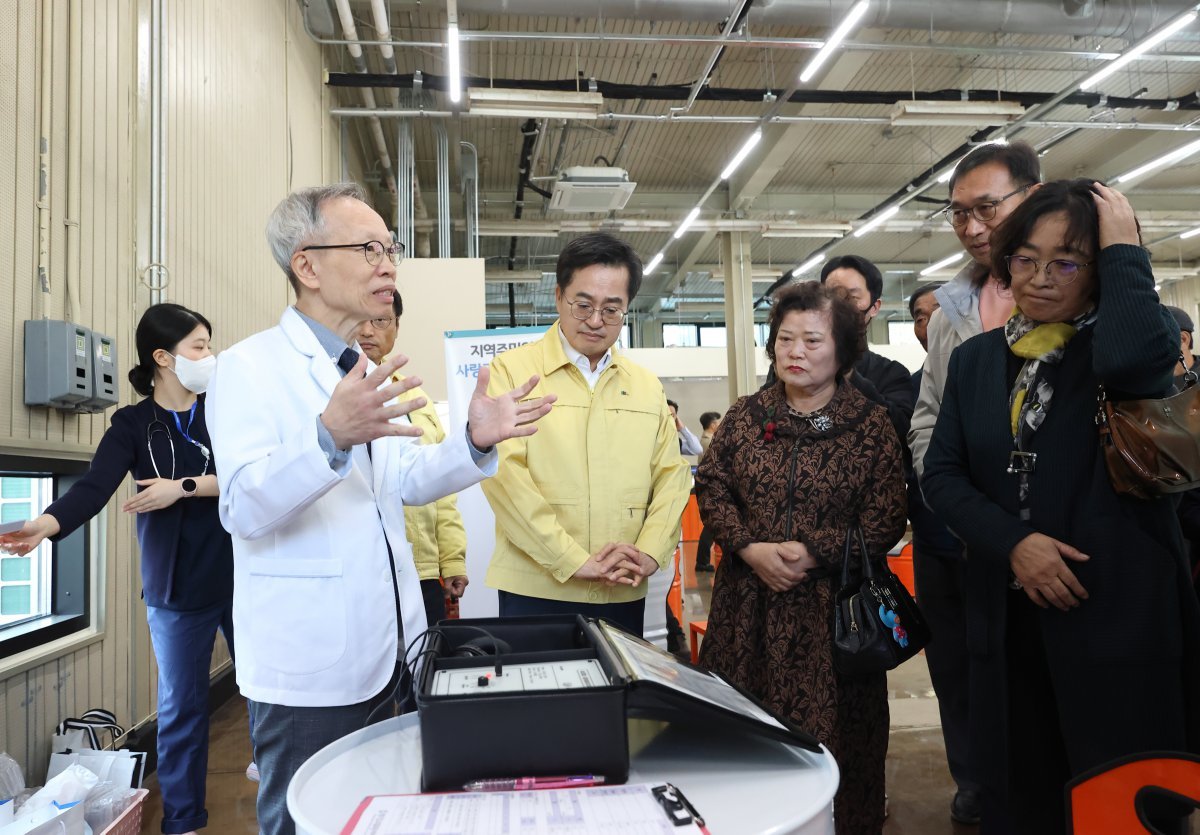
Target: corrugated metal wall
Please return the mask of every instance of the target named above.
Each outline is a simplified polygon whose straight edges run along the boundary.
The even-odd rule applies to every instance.
[[[54,0],[47,16],[43,0],[0,0],[0,309],[0,342],[8,356],[0,365],[0,450],[89,457],[107,424],[107,415],[73,416],[23,406],[22,323],[32,317],[70,318],[117,339],[124,405],[135,399],[123,376],[133,356],[133,330],[150,297],[138,276],[149,258],[137,244],[150,221],[147,63],[151,0]],[[338,126],[328,118],[321,49],[306,36],[294,0],[163,2],[163,113],[166,184],[164,262],[171,274],[164,298],[202,311],[213,323],[217,350],[274,323],[290,299],[285,280],[271,258],[262,233],[269,210],[293,187],[337,180],[343,168]],[[55,651],[0,661],[0,745],[23,765],[31,782],[40,782],[47,762],[49,737],[55,721],[94,706],[110,707],[130,727],[154,715],[156,672],[141,600],[133,524],[118,508],[131,491],[128,481],[109,504],[103,524],[94,524],[107,559],[96,574],[101,632],[89,640],[66,641]],[[39,202],[49,209],[49,293],[43,293],[38,282]],[[68,302],[67,230],[77,222],[80,242],[73,258],[78,288]],[[42,113],[43,24],[49,23],[49,112]],[[48,140],[47,194],[39,194],[39,146],[43,132]],[[79,182],[79,217],[68,217],[68,187]],[[78,110],[72,114],[67,88],[74,69],[80,90]],[[78,15],[78,50],[71,49],[71,15]],[[349,172],[362,171],[356,152],[347,147]],[[229,659],[219,641],[214,670]],[[78,156],[70,154],[68,137],[78,137]]]

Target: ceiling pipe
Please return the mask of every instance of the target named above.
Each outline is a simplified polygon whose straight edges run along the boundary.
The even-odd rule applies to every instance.
[[[1110,60],[1117,56],[1116,52],[1093,50],[994,45],[968,45],[948,43],[891,41],[887,42],[846,40],[840,45],[843,51],[955,54],[995,58],[1022,57],[1065,57],[1092,60]],[[460,31],[460,41],[484,43],[515,42],[629,43],[652,45],[701,46],[715,44],[720,40],[720,35],[648,35],[596,32],[568,32]],[[820,39],[751,36],[747,34],[725,40],[725,46],[733,48],[819,50],[825,43]],[[390,46],[396,48],[421,49],[445,49],[448,45],[444,41],[400,40],[371,41],[362,40],[354,42],[363,46]],[[1155,52],[1155,59],[1186,62],[1200,62],[1200,53],[1177,53]],[[308,34],[317,44],[342,46],[351,42],[342,39],[322,38],[308,27]]]
[[[1148,99],[1138,94],[1131,96],[1112,96],[1099,92],[1082,92],[1076,86],[1054,93],[1032,91],[980,89],[898,90],[831,90],[813,89],[769,90],[777,103],[806,104],[852,104],[893,106],[896,102],[912,100],[954,102],[966,101],[991,103],[999,100],[1016,103],[1028,108],[1039,107],[1045,111],[1059,104],[1077,105],[1092,108],[1155,110],[1200,110],[1200,94],[1194,91],[1174,99]],[[328,73],[327,84],[332,87],[354,87],[409,88],[419,83],[423,89],[444,90],[447,78],[432,74]],[[691,98],[692,91],[684,85],[627,84],[594,80],[595,91],[609,100],[635,100],[676,101]],[[463,83],[473,86],[556,92],[576,92],[577,80],[563,79],[468,78]],[[762,103],[765,91],[761,88],[721,88],[707,87],[696,96],[707,102],[731,102]],[[683,109],[672,108],[673,113]]]
[[[809,115],[773,116],[765,119],[753,116],[692,115],[676,116],[667,114],[607,113],[589,121],[726,124],[731,125],[756,124],[843,124],[859,126],[869,124],[889,125],[889,117],[849,117]],[[1159,131],[1189,133],[1200,132],[1200,123],[1180,125],[1164,123],[1134,122],[1102,122],[1042,119],[1023,123],[1028,128],[1078,129],[1128,131]],[[474,116],[469,111],[463,112],[420,110],[367,110],[359,108],[332,108],[329,113],[334,117],[347,118],[414,118],[443,119]],[[967,150],[984,140],[972,138],[967,146]],[[506,118],[490,115],[476,118]],[[523,118],[517,113],[510,118]],[[557,117],[567,120],[571,117]]]
[[[1047,48],[1015,45],[971,45],[929,42],[846,40],[841,45],[842,51],[853,51],[957,54],[988,57],[1066,57],[1095,60],[1112,60],[1118,53],[1092,49]],[[657,33],[648,35],[611,32],[530,32],[490,31],[459,31],[460,42],[474,41],[482,43],[536,41],[584,43],[589,42],[637,43],[653,45],[716,45],[721,39],[720,35],[698,35]],[[446,50],[448,44],[441,40],[384,39],[351,41],[324,36],[313,29],[309,0],[302,0],[306,11],[302,16],[306,34],[319,45],[344,46],[353,43],[359,46],[388,46],[394,48]],[[724,41],[725,46],[758,49],[820,49],[824,44],[824,39],[754,36],[745,31]],[[1156,52],[1155,57],[1162,60],[1191,62],[1200,61],[1200,53],[1178,53]],[[920,31],[929,30],[926,24]]]
[[[672,112],[679,113],[685,113],[689,112],[701,90],[706,86],[718,62],[731,35],[739,26],[743,25],[751,0],[739,0],[736,11],[729,14],[725,21],[725,25],[703,71],[693,84],[690,90],[685,103],[682,107],[671,107]]]
[[[358,35],[352,12],[349,5],[349,0],[335,0],[338,17],[347,42],[346,46],[358,73],[367,73],[367,66],[361,46],[358,42]],[[389,153],[381,124],[378,118],[371,118],[369,128],[379,161],[381,170],[380,175],[390,194],[396,195],[396,182]],[[362,87],[361,96],[365,108],[373,111],[376,107],[375,98],[371,87]]]
[[[1048,2],[1044,0],[973,0],[951,4],[945,0],[875,0],[859,28],[901,29],[1020,34],[1139,38],[1195,5],[1185,0],[1095,0],[1085,3]],[[603,16],[607,19],[701,22],[722,19],[728,12],[729,0],[602,0]],[[846,15],[855,0],[776,0],[751,6],[749,21],[754,26],[827,26]],[[459,0],[459,13],[557,17],[565,14],[561,0]],[[573,14],[586,14],[586,8],[574,7]]]

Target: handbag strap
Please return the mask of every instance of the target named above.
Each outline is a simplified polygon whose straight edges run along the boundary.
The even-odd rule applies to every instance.
[[[850,568],[852,551],[856,539],[862,556],[862,571],[864,579],[874,579],[874,570],[869,555],[864,533],[860,522],[856,519],[847,529],[844,545],[841,583],[843,587],[850,585]]]

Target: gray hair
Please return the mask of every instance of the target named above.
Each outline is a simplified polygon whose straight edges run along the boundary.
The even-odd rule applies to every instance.
[[[349,198],[367,202],[367,197],[361,186],[352,182],[343,182],[330,185],[316,186],[292,192],[277,205],[269,217],[266,228],[266,236],[274,258],[286,275],[294,291],[299,295],[298,282],[291,268],[291,258],[301,246],[319,236],[324,231],[325,219],[320,207],[327,201],[340,198]]]

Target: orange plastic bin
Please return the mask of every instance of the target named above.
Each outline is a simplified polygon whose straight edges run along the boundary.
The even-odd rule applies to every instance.
[[[905,587],[915,598],[916,594],[913,561],[913,547],[911,542],[904,545],[899,554],[888,556],[888,564],[890,569],[900,580]]]

